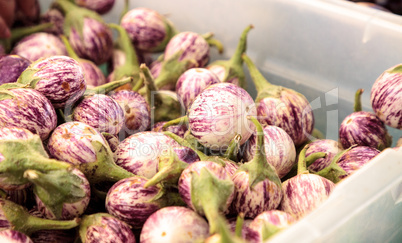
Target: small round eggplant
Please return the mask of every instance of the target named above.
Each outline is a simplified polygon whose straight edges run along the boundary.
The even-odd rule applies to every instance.
[[[244,144],[252,134],[254,129],[253,123],[247,120],[247,116],[254,116],[257,114],[254,102],[249,94],[243,89],[233,84],[225,83],[219,83],[210,86],[197,96],[188,111],[188,117],[189,127],[192,134],[203,146],[216,150],[229,145],[230,141],[238,134],[241,135],[240,145]]]
[[[24,70],[31,64],[31,61],[23,57],[16,55],[5,55],[0,57],[0,85],[7,83],[12,83],[16,82],[19,77]]]
[[[181,137],[184,137],[185,134],[188,129],[185,123],[180,125],[176,125],[170,126],[167,128],[166,127],[166,131],[169,131]],[[165,121],[161,121],[163,122],[158,122],[154,124],[151,130],[151,131],[158,132],[163,132],[163,127],[167,122]]]
[[[65,56],[52,56],[52,57],[41,59],[31,64],[21,75],[18,80],[18,83],[27,84],[47,97],[52,103],[55,108],[62,108],[68,106],[72,106],[84,93],[86,89],[86,85],[84,77],[84,72],[80,64],[72,58]]]
[[[51,23],[54,25],[46,30],[45,31],[51,34],[58,36],[63,34],[64,17],[62,13],[59,10],[55,9],[49,9],[41,16],[40,21],[42,23]]]
[[[317,172],[329,166],[335,157],[341,150],[337,141],[329,139],[318,139],[308,144],[310,145],[309,146],[306,152],[306,157],[318,152],[323,152],[327,154],[325,158],[320,158],[316,160],[309,166],[308,167],[309,170],[313,172]]]
[[[262,213],[253,219],[249,226],[250,229],[258,232],[259,238],[259,242],[265,242],[269,238],[279,231],[289,227],[296,222],[295,218],[289,214],[283,211],[277,210],[270,210]]]
[[[365,146],[359,146],[352,148],[344,153],[339,159],[337,162],[338,166],[342,168],[346,173],[346,174],[339,177],[340,179],[344,179],[345,177],[349,176],[369,162],[372,159],[380,153],[380,151],[374,148]]]
[[[196,33],[192,32],[180,32],[174,36],[169,42],[166,47],[164,54],[164,61],[168,60],[178,53],[182,52],[179,58],[179,61],[188,60],[193,60],[196,62],[190,67],[205,67],[209,60],[209,54],[210,48],[208,43],[203,37]]]
[[[6,230],[0,231],[0,242],[9,243],[34,243],[31,238],[24,234],[18,231],[10,229]]]
[[[217,76],[207,69],[203,68],[193,68],[186,71],[181,75],[177,81],[176,86],[176,92],[179,99],[184,106],[186,110],[190,107],[191,103],[194,101],[195,97],[199,94],[206,88],[213,84],[220,83],[220,81]]]
[[[257,90],[257,97],[255,101],[257,105],[257,113],[259,121],[263,126],[270,125],[274,125],[279,127],[286,131],[292,139],[296,147],[298,147],[303,144],[309,139],[314,127],[314,116],[311,106],[305,96],[293,90],[281,86],[277,86],[269,83],[263,76],[248,56],[243,54],[243,59],[247,66]]]
[[[283,129],[276,126],[269,126],[269,125],[264,128],[265,151],[265,155],[267,160],[275,169],[279,177],[280,178],[284,177],[291,169],[295,163],[296,159],[296,150],[292,139]],[[244,157],[246,161],[250,161],[254,156],[256,149],[256,136],[254,133],[250,138],[246,144],[245,156]]]
[[[82,243],[93,243],[104,242],[127,243],[136,243],[136,238],[129,225],[107,213],[95,213],[97,214],[87,215],[83,216],[82,219],[79,230],[79,233]]]
[[[79,121],[87,124],[91,126],[100,132],[104,132],[109,133],[113,135],[117,135],[123,126],[125,119],[123,110],[119,104],[113,99],[109,96],[101,94],[95,94],[93,95],[85,96],[81,101],[74,109],[72,115],[72,119],[75,121]]]
[[[138,93],[134,91],[124,90],[120,90],[109,95],[120,105],[124,112],[125,120],[124,124],[120,132],[125,137],[129,135],[147,130],[149,128],[151,120],[150,117],[150,109],[149,105],[145,99]]]
[[[242,239],[246,240],[246,242],[252,243],[256,243],[258,242],[260,238],[258,232],[250,228],[250,225],[253,220],[251,219],[242,219],[241,236]],[[239,233],[237,232],[236,232],[238,225],[238,218],[230,218],[228,221],[231,232],[235,233]]]
[[[50,102],[46,97],[36,90],[25,88],[16,88],[7,90],[7,93],[1,93],[3,99],[0,100],[0,123],[3,126],[14,126],[26,129],[37,134],[44,140],[48,137],[50,133],[57,125],[57,118],[55,110]]]
[[[110,11],[113,7],[115,3],[115,0],[74,0],[77,5],[83,7],[87,8],[96,12],[100,14],[104,14]]]
[[[15,203],[28,208],[29,207],[34,204],[34,195],[32,189],[32,187],[27,187],[27,188],[16,190],[2,190],[7,194],[6,199],[11,201]]]
[[[174,147],[173,149],[174,151],[177,155],[179,159],[189,164],[199,161],[200,161],[199,156],[191,149],[187,147],[183,146],[178,146],[180,147]]]
[[[26,129],[18,127],[12,126],[8,127],[1,127],[0,130],[0,139],[28,139],[33,137],[34,135],[33,133]]]
[[[172,148],[180,145],[171,138],[162,133],[146,131],[134,134],[128,137],[120,143],[114,155],[115,157],[115,163],[130,172],[134,174],[148,178],[154,177],[158,169],[158,163],[159,157],[163,155]]]
[[[129,11],[122,17],[121,22],[121,26],[126,30],[130,37],[134,45],[137,49],[142,51],[149,52],[162,51],[166,46],[169,41],[175,33],[174,27],[172,25],[167,19],[156,11],[146,8],[134,8]]]
[[[375,114],[382,121],[387,125],[394,128],[402,129],[402,86],[401,63],[383,72],[377,79],[373,85],[371,91],[371,104]]]
[[[15,54],[25,58],[33,62],[41,58],[47,58],[53,56],[63,55],[67,55],[67,52],[63,43],[58,37],[52,34],[47,33],[43,32],[32,34],[20,40],[14,47],[11,54]]]
[[[153,213],[146,221],[141,231],[140,242],[145,243],[174,242],[179,243],[204,241],[209,235],[209,225],[205,219],[192,210],[184,207],[174,206],[163,208]]]

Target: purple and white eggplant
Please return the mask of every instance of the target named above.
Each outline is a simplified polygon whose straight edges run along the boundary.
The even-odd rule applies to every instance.
[[[55,110],[50,102],[46,97],[36,90],[25,88],[8,88],[7,84],[0,86],[0,123],[2,127],[7,127],[12,126],[24,128],[40,136],[43,141],[48,137],[50,133],[57,125],[57,118]]]
[[[263,129],[264,135],[265,156],[269,164],[271,164],[275,169],[279,177],[280,178],[284,177],[292,168],[295,163],[296,157],[296,150],[292,139],[282,128],[275,126],[268,126]],[[254,157],[255,151],[259,148],[256,148],[256,136],[257,135],[253,134],[245,145],[245,161],[250,161]]]
[[[151,122],[150,115],[150,109],[149,105],[145,99],[138,93],[134,91],[124,90],[120,90],[109,95],[120,105],[124,112],[125,120],[124,124],[120,132],[120,135],[125,137],[129,135],[147,130],[149,127]]]
[[[180,196],[175,193],[171,192],[164,193],[159,186],[153,186],[144,188],[144,184],[148,181],[144,178],[138,177],[132,177],[130,178],[122,179],[113,185],[108,192],[105,203],[107,212],[130,225],[134,228],[141,228],[149,216],[156,211],[164,207],[174,205],[180,200]]]
[[[64,33],[68,38],[71,45],[79,57],[93,61],[97,65],[104,63],[111,57],[113,46],[112,32],[97,13],[88,9],[79,7],[73,3],[67,0],[56,0],[53,6],[59,9],[63,12],[65,17],[64,24]]]
[[[18,78],[21,74],[31,63],[32,62],[23,57],[16,55],[5,55],[0,57],[0,85],[7,83],[12,83],[16,82]]]
[[[166,130],[167,131],[171,132],[183,138],[188,129],[186,125],[187,124],[181,124],[179,125],[175,125],[167,127]],[[151,131],[158,132],[163,132],[163,127],[167,122],[165,121],[161,121],[163,122],[159,122],[155,123],[151,129]]]
[[[253,218],[264,211],[275,209],[279,206],[283,196],[281,182],[273,166],[269,164],[265,155],[265,138],[262,126],[254,117],[250,116],[249,118],[255,124],[257,135],[256,150],[252,160],[240,166],[233,176],[233,180],[235,187],[235,196],[232,205],[233,210],[238,214],[243,213],[245,218]]]
[[[402,129],[402,80],[401,69],[402,65],[400,64],[390,68],[382,73],[377,79],[373,85],[371,91],[371,104],[375,114],[382,121],[387,125],[394,128]]]
[[[63,43],[58,37],[52,34],[42,32],[36,33],[28,36],[19,41],[14,47],[11,54],[15,54],[25,58],[31,61],[36,61],[41,58],[45,58],[62,55],[67,55],[67,52]]]
[[[259,238],[259,242],[264,242],[272,236],[282,230],[290,226],[296,222],[295,218],[289,214],[283,211],[277,210],[270,210],[264,212],[260,214],[250,223],[249,228],[253,231],[258,232]]]
[[[95,213],[97,214],[87,215],[83,216],[80,224],[79,231],[80,238],[82,243],[112,242],[121,243],[136,243],[136,239],[129,225],[107,213]]]
[[[203,242],[209,235],[209,225],[205,219],[192,210],[185,207],[173,206],[169,206],[161,209],[153,213],[145,222],[140,235],[140,242],[145,243],[174,242],[180,243],[189,242]]]
[[[55,220],[45,219],[38,217],[30,215],[27,209],[19,205],[7,200],[0,199],[0,231],[9,229],[16,230],[29,236],[34,232],[41,230],[50,229],[71,229],[78,226],[80,221],[78,218],[71,220]]]
[[[139,50],[147,52],[156,52],[164,50],[167,44],[170,40],[176,33],[175,29],[170,21],[156,11],[148,8],[139,7],[130,10],[122,17],[121,22],[121,26],[126,30],[130,37],[135,47]]]
[[[247,66],[258,93],[255,101],[257,105],[257,113],[259,121],[263,126],[270,125],[274,125],[280,127],[288,133],[297,147],[303,144],[309,139],[314,127],[314,117],[311,106],[306,98],[301,94],[291,89],[271,84],[266,80],[248,56],[243,54],[243,59]]]
[[[59,159],[70,163],[77,166],[85,175],[92,185],[104,181],[116,181],[135,175],[116,165],[113,160],[113,154],[108,145],[104,137],[97,130],[86,124],[81,122],[67,122],[57,127],[53,132],[48,143],[48,148],[51,155]]]
[[[250,224],[254,221],[251,219],[247,219],[241,218],[241,220],[239,223],[239,219],[240,215],[236,218],[230,218],[228,221],[230,229],[235,234],[243,239],[247,242],[252,243],[257,243],[260,238],[258,232],[250,228]]]
[[[220,81],[216,75],[207,69],[203,68],[191,68],[182,74],[177,81],[176,86],[176,92],[179,99],[186,110],[188,109],[198,94],[199,94],[206,88],[213,84],[220,83]]]
[[[72,58],[65,56],[52,56],[52,57],[41,59],[33,63],[22,73],[17,82],[23,84],[25,84],[38,91],[48,98],[55,108],[62,108],[68,106],[72,106],[84,93],[86,89],[86,85],[84,77],[84,72],[80,64]]]
[[[242,54],[245,53],[247,46],[247,38],[248,32],[254,27],[250,24],[243,32],[241,36],[236,50],[233,56],[228,60],[219,60],[215,61],[206,67],[217,75],[221,82],[225,82],[232,83],[246,89],[246,80],[243,68]]]
[[[311,165],[307,165],[309,171],[313,172],[317,172],[329,166],[336,155],[337,155],[343,150],[339,148],[339,145],[337,141],[329,139],[317,139],[310,143],[305,155],[307,157],[313,154],[318,152],[322,152],[326,153],[326,157],[324,158],[320,158],[314,161]]]
[[[103,136],[107,142],[112,152],[115,152],[116,151],[118,146],[120,142],[117,136],[107,133],[102,133]]]
[[[10,127],[1,127],[0,130],[0,139],[29,139],[34,137],[34,134],[28,130],[23,128],[12,126],[8,126]]]
[[[79,6],[87,8],[96,12],[100,14],[104,14],[110,11],[113,7],[115,3],[115,0],[74,0],[75,3]]]
[[[387,129],[384,123],[374,114],[370,112],[362,111],[361,102],[360,98],[363,91],[363,89],[359,89],[356,93],[355,97],[355,101],[354,112],[347,116],[343,121],[340,126],[339,131],[339,138],[341,145],[345,150],[353,145],[363,146],[367,146],[375,148],[382,150],[390,146],[392,142],[392,137],[388,134]]]
[[[76,218],[82,215],[88,206],[90,198],[90,185],[84,174],[78,169],[74,168],[72,171],[60,170],[56,170],[44,173],[34,170],[28,170],[24,172],[24,176],[33,183],[33,187],[37,208],[45,218],[52,219],[63,219],[63,220]]]
[[[55,9],[48,9],[40,18],[40,22],[43,23],[51,23],[54,25],[51,27],[44,31],[46,32],[57,36],[64,34],[63,33],[64,17],[62,13],[59,10]]]
[[[7,229],[7,230],[0,231],[0,242],[15,243],[34,243],[31,238],[24,234],[16,230],[11,229]]]
[[[109,96],[102,94],[95,94],[93,95],[85,96],[80,102],[74,109],[72,115],[72,120],[82,122],[87,124],[91,126],[100,132],[106,132],[115,135],[117,135],[123,126],[125,119],[123,110],[119,104],[113,99]]]
[[[283,182],[282,186],[284,194],[280,206],[280,210],[290,214],[297,220],[311,212],[327,199],[333,190],[335,186],[333,182],[325,178],[315,174],[309,174],[309,173],[306,167],[307,160],[311,160],[315,161],[316,159],[325,157],[326,153],[319,152],[306,158],[305,155],[309,145],[306,145],[300,153],[298,163],[298,174],[295,176]]]

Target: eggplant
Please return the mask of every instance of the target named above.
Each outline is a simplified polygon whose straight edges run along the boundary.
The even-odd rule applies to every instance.
[[[279,177],[280,178],[284,177],[292,168],[295,163],[296,159],[296,151],[295,146],[291,138],[282,128],[275,126],[269,126],[269,125],[263,128],[264,136],[265,155],[269,164],[271,164],[275,169]],[[253,159],[256,149],[257,134],[253,134],[250,138],[245,145],[245,161],[249,161]]]
[[[43,23],[51,23],[54,25],[51,27],[44,31],[46,32],[57,36],[64,34],[63,33],[64,17],[62,13],[59,10],[55,9],[48,9],[40,18],[40,22]]]
[[[390,146],[392,142],[392,137],[388,133],[387,129],[384,123],[374,114],[370,112],[362,111],[360,97],[363,92],[363,88],[356,91],[355,100],[354,112],[349,115],[344,119],[339,128],[339,138],[341,145],[345,150],[353,145],[363,146],[367,146],[375,148],[382,150]]]
[[[3,190],[6,195],[4,196],[3,197],[3,198],[11,201],[22,206],[27,207],[27,208],[32,206],[35,202],[34,201],[34,196],[31,185],[29,187],[21,189],[15,190]]]
[[[241,36],[237,47],[233,56],[228,60],[218,60],[213,62],[206,67],[217,75],[221,82],[225,82],[232,83],[246,89],[246,81],[245,74],[243,69],[243,65],[242,54],[246,52],[247,44],[247,38],[248,32],[253,28],[252,24],[246,27]]]
[[[5,84],[0,87],[0,122],[3,127],[15,126],[17,127],[24,128],[40,136],[42,140],[47,139],[52,130],[57,126],[57,116],[54,108],[49,100],[41,93],[35,90],[27,88],[11,88],[6,84]]]
[[[126,137],[127,135],[131,135],[138,132],[142,132],[148,129],[150,125],[151,121],[150,115],[150,109],[149,105],[145,99],[138,93],[134,91],[124,90],[120,90],[109,95],[120,105],[124,112],[125,119],[124,124],[120,132],[122,136]]]
[[[126,30],[130,37],[135,47],[139,50],[146,52],[156,52],[163,51],[170,40],[176,33],[176,31],[174,27],[170,21],[156,11],[148,8],[139,7],[132,9],[123,15],[120,25]]]
[[[235,186],[235,194],[232,206],[233,210],[238,214],[243,213],[245,218],[253,218],[264,211],[275,209],[279,206],[283,196],[283,193],[280,180],[273,166],[268,163],[265,154],[265,141],[263,129],[261,125],[256,118],[250,116],[249,119],[255,124],[257,135],[256,149],[255,154],[252,160],[244,164],[240,165],[238,169],[232,178]]]
[[[38,60],[41,58],[48,58],[54,56],[67,55],[66,49],[62,41],[55,35],[44,32],[38,32],[40,33],[35,33],[25,37],[18,42],[14,47],[11,53],[25,58],[33,62]]]
[[[107,133],[102,133],[103,136],[107,142],[112,152],[115,152],[116,151],[118,146],[120,142],[118,137],[114,135]]]
[[[209,225],[205,219],[192,210],[185,207],[175,206],[171,206],[160,209],[152,214],[145,222],[140,235],[140,242],[145,243],[174,242],[180,243],[189,242],[202,242],[209,236]]]
[[[34,137],[34,134],[28,130],[26,129],[14,126],[10,126],[8,127],[1,127],[0,130],[0,139],[27,139],[27,140]]]
[[[199,94],[206,88],[212,85],[221,82],[216,75],[207,69],[203,68],[191,68],[182,74],[177,81],[176,86],[176,91],[177,95],[185,110],[187,110],[198,94]]]
[[[0,242],[17,243],[34,243],[31,238],[24,234],[16,230],[11,229],[7,229],[7,230],[0,231]]]
[[[52,8],[56,8],[62,11],[65,18],[63,27],[64,33],[67,37],[72,47],[79,57],[93,61],[95,64],[99,65],[106,62],[112,55],[113,42],[112,33],[101,17],[95,12],[85,8],[79,7],[73,3],[67,0],[56,0],[53,4]]]
[[[402,113],[401,109],[402,105],[402,79],[401,70],[402,64],[397,65],[392,67],[383,72],[377,79],[373,85],[371,91],[371,103],[373,110],[377,117],[387,125],[394,128],[402,129]]]
[[[115,182],[121,179],[133,176],[133,174],[116,165],[113,160],[113,154],[108,145],[104,137],[94,128],[82,122],[67,122],[57,127],[52,134],[49,140],[48,147],[50,154],[56,158],[70,163],[78,167],[83,172],[90,183],[93,184],[99,183],[105,181]]]
[[[16,82],[19,77],[24,70],[31,64],[31,63],[32,62],[25,58],[18,55],[5,55],[0,57],[0,85],[7,83],[12,83]]]
[[[187,128],[186,124],[181,124],[179,125],[175,125],[167,127],[166,131],[169,131],[181,137],[184,137],[185,134],[188,129]],[[163,132],[163,126],[168,122],[166,121],[163,121],[155,123],[151,129],[151,131],[158,132]]]
[[[366,146],[358,146],[354,147],[342,154],[336,162],[346,173],[345,175],[342,175],[338,178],[343,179],[349,176],[369,162],[376,156],[380,153],[380,151],[374,148]]]
[[[257,105],[257,113],[259,121],[263,126],[270,125],[274,125],[279,127],[286,131],[292,139],[296,147],[298,147],[308,141],[313,130],[314,126],[314,117],[311,106],[305,96],[291,89],[271,84],[266,80],[248,56],[243,53],[242,57],[248,68],[252,79],[257,89],[257,97],[255,101]]]
[[[86,85],[84,77],[84,72],[80,64],[72,58],[65,56],[52,56],[52,57],[41,59],[33,63],[22,73],[17,82],[28,86],[38,91],[48,98],[55,108],[63,108],[67,106],[72,106],[84,93],[86,89]]]
[[[306,157],[318,152],[323,152],[327,154],[325,158],[320,158],[316,160],[312,164],[308,166],[308,170],[311,172],[317,172],[329,166],[336,155],[338,155],[342,150],[343,149],[339,148],[339,144],[337,141],[329,139],[317,139],[310,143],[308,148],[306,151]]]
[[[147,181],[147,179],[140,177],[132,177],[123,179],[115,183],[108,191],[105,202],[107,212],[113,216],[127,223],[136,229],[141,228],[149,216],[156,211],[167,206],[178,205],[180,201],[180,197],[177,193],[164,191],[159,185],[144,188],[144,185]]]
[[[108,72],[110,73],[112,72],[119,67],[125,64],[127,56],[126,55],[127,52],[122,50],[124,48],[118,44],[114,47],[111,59],[109,59],[108,64]],[[150,53],[145,53],[141,52],[138,50],[134,50],[137,58],[138,64],[143,63],[147,65],[151,65],[153,62],[152,57]],[[152,68],[152,66],[149,67]]]
[[[244,219],[244,216],[240,216],[242,215],[240,213],[237,218],[232,218],[228,219],[229,226],[231,231],[243,239],[247,242],[252,243],[257,243],[260,238],[258,232],[250,228],[250,224],[254,221],[251,219]],[[239,216],[243,218],[240,218],[241,221],[239,221]]]
[[[80,224],[79,231],[80,238],[82,243],[112,242],[121,243],[136,243],[136,238],[129,225],[107,213],[98,213],[90,215],[84,215]]]
[[[110,11],[113,7],[115,3],[115,0],[74,0],[75,3],[79,6],[87,8],[96,12],[99,14],[105,14]]]
[[[278,232],[289,227],[296,222],[295,218],[289,214],[283,211],[277,210],[269,210],[262,213],[256,216],[250,224],[249,227],[252,231],[258,232],[259,238],[259,242],[264,242]]]
[[[87,124],[91,126],[100,132],[105,132],[109,133],[113,135],[117,135],[120,131],[124,124],[125,119],[124,112],[120,105],[111,97],[103,94],[86,95],[77,105],[74,109],[72,113],[72,120],[82,122]]]
[[[310,213],[327,199],[333,190],[335,186],[333,182],[321,176],[314,174],[310,174],[306,168],[306,164],[319,158],[323,158],[327,155],[322,152],[318,152],[306,157],[306,151],[310,145],[307,144],[300,153],[298,161],[298,171],[297,175],[283,182],[282,186],[284,194],[279,209],[293,216],[297,220]]]

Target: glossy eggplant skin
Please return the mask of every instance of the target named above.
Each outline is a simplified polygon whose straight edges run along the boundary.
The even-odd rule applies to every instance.
[[[359,169],[369,162],[372,159],[380,153],[380,151],[374,148],[366,146],[357,146],[344,153],[339,159],[336,163],[347,173],[344,175],[340,176],[340,179],[343,179],[352,174]]]
[[[32,62],[25,58],[18,55],[5,55],[0,57],[0,85],[7,83],[12,83],[16,82],[18,78],[21,74],[31,63]]]
[[[43,23],[53,23],[53,26],[47,29],[46,32],[57,36],[63,34],[63,30],[64,18],[63,14],[58,10],[56,9],[50,9],[44,13],[40,18],[40,22]]]
[[[25,88],[16,88],[8,90],[10,97],[0,101],[0,123],[3,126],[14,126],[26,129],[40,136],[42,140],[46,139],[57,124],[57,118],[55,110],[50,101],[46,97],[36,90]]]
[[[188,129],[186,124],[182,124],[180,125],[176,125],[170,126],[166,128],[166,131],[169,131],[181,137],[184,137],[185,134]],[[166,121],[162,121],[156,123],[152,126],[151,131],[158,132],[163,132],[163,126],[165,125]]]
[[[329,139],[318,139],[310,143],[309,142],[309,147],[306,151],[306,157],[307,157],[312,154],[319,152],[323,152],[327,154],[325,158],[320,158],[313,162],[308,168],[309,170],[313,172],[317,172],[325,168],[330,165],[335,156],[343,149],[339,148],[339,144],[337,141]]]
[[[24,234],[18,231],[10,229],[5,229],[7,230],[0,231],[0,242],[9,243],[34,243],[31,239],[31,238]]]
[[[110,11],[113,7],[115,3],[115,0],[75,0],[75,3],[80,6],[83,7],[87,8],[96,12],[99,14],[105,14]]]

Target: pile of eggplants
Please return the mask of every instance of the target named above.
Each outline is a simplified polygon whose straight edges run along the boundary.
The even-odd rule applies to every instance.
[[[393,143],[387,127],[402,129],[402,64],[389,68],[374,82],[371,92],[372,111],[363,111],[360,99],[363,89],[356,90],[354,111],[340,124],[338,141],[317,136],[314,127],[314,114],[307,98],[292,88],[270,83],[247,53],[247,36],[254,26],[246,24],[242,33],[238,33],[238,46],[229,59],[210,61],[210,46],[222,51],[224,47],[211,32],[205,34],[178,30],[167,16],[147,8],[129,8],[127,0],[118,24],[105,22],[102,16],[113,8],[115,0],[79,1],[55,0],[33,29],[13,29],[13,37],[0,41],[7,44],[6,52],[0,59],[0,239],[16,242],[175,242],[263,242],[311,213],[327,199],[340,181],[345,180]],[[252,98],[246,88],[247,70],[257,90],[257,97]]]

